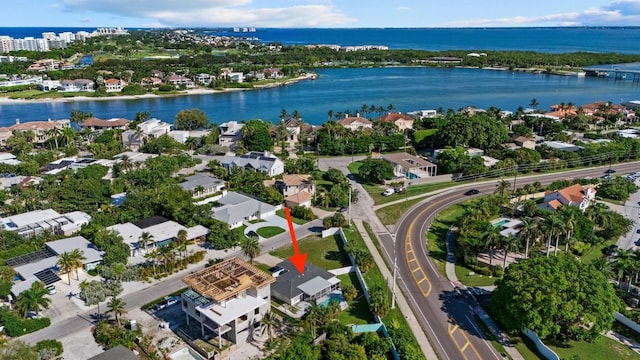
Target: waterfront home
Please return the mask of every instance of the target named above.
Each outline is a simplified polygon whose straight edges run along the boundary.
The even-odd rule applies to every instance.
[[[77,211],[61,214],[52,209],[47,209],[43,210],[36,210],[24,213],[0,218],[0,228],[4,230],[14,232],[23,237],[30,237],[42,234],[46,232],[62,235],[70,235],[79,230],[83,224],[87,224],[92,220],[91,216],[81,211]]]
[[[256,171],[263,172],[270,177],[273,177],[284,173],[284,162],[271,153],[266,151],[262,152],[253,151],[239,156],[224,156],[220,164],[230,173],[234,167],[239,167],[245,169],[251,169]]]
[[[391,164],[394,170],[394,176],[401,177],[408,179],[417,179],[437,175],[437,165],[430,162],[422,158],[406,153],[396,153],[394,154],[388,154],[382,155],[382,159]]]
[[[42,84],[43,80],[41,76],[32,76],[28,77],[24,77],[20,78],[16,77],[12,77],[10,80],[0,81],[0,87],[9,87],[18,86],[33,85],[37,85]]]
[[[231,150],[235,150],[238,141],[242,140],[242,132],[241,130],[244,124],[234,121],[230,121],[219,125],[220,133],[218,141],[219,145],[227,147]]]
[[[58,80],[44,80],[39,84],[40,90],[48,92],[49,91],[57,90],[61,87],[61,82]]]
[[[332,292],[340,290],[340,280],[333,274],[326,270],[322,269],[307,261],[302,275],[290,261],[286,260],[276,265],[277,268],[286,269],[281,274],[277,276],[275,283],[271,286],[271,295],[275,298],[289,305],[297,305],[302,302],[310,302],[315,299],[319,304],[328,298]]]
[[[218,348],[222,349],[228,342],[236,344],[243,344],[250,340],[253,330],[258,327],[263,316],[270,311],[271,303],[271,284],[276,280],[272,275],[253,266],[237,257],[233,257],[188,275],[181,280],[190,288],[181,294],[182,306],[188,324],[192,321],[196,321],[201,330],[202,338],[211,338],[218,343]]]
[[[162,79],[157,77],[146,77],[141,79],[141,81],[140,85],[144,87],[157,87],[161,85],[162,83]]]
[[[122,133],[123,144],[132,150],[136,151],[143,145],[146,138],[150,136],[157,138],[162,135],[169,134],[172,130],[173,125],[162,121],[156,118],[152,118],[139,124],[136,130],[127,130]]]
[[[114,92],[121,92],[122,90],[127,84],[124,80],[120,79],[111,78],[109,79],[104,80],[104,85],[107,93]]]
[[[43,282],[46,286],[53,285],[61,280],[58,274],[60,255],[64,253],[70,253],[77,249],[81,252],[84,258],[81,261],[83,270],[92,270],[102,263],[104,253],[82,236],[77,236],[73,237],[47,242],[44,249],[31,253],[10,259],[6,261],[7,265],[13,267],[19,279],[13,286],[11,291],[14,296],[30,288],[33,283],[39,281]]]
[[[95,91],[95,84],[92,80],[84,79],[77,79],[73,80],[61,80],[61,86],[57,89],[61,92],[90,92]]]
[[[565,205],[578,207],[581,211],[585,211],[588,206],[595,200],[596,189],[591,186],[585,186],[578,184],[574,184],[574,185],[554,191],[548,191],[545,193],[544,202],[537,206],[542,209],[552,211],[556,211],[561,206]]]
[[[169,220],[161,216],[153,216],[148,218],[131,223],[132,222],[118,224],[107,227],[107,230],[112,230],[119,234],[123,239],[124,243],[128,245],[130,249],[130,256],[135,256],[143,254],[150,247],[162,247],[177,239],[180,231],[183,230],[188,234],[186,240],[189,242],[193,241],[198,242],[204,241],[210,230],[201,225],[198,225],[188,228],[174,221]],[[151,241],[147,244],[139,243],[144,232],[150,234]]]
[[[183,86],[187,88],[193,88],[196,86],[193,80],[187,77],[180,75],[172,74],[164,79],[164,83],[172,85],[176,88],[179,88]]]
[[[298,206],[311,207],[311,201],[316,191],[315,184],[310,175],[294,174],[287,174],[281,179],[264,180],[265,186],[273,186],[279,190],[285,197],[285,206],[289,207]]]
[[[183,190],[188,191],[193,194],[194,198],[202,197],[222,192],[225,188],[225,181],[216,178],[204,173],[198,173],[187,177],[182,182],[178,184]]]
[[[212,208],[212,217],[228,224],[230,229],[238,228],[243,225],[244,221],[256,220],[275,215],[277,210],[275,206],[268,204],[246,195],[232,191],[228,191],[224,196],[217,201],[219,206]]]
[[[393,123],[397,126],[399,130],[403,132],[408,129],[413,129],[414,118],[408,115],[400,113],[388,113],[388,114],[378,119],[380,121]]]
[[[171,130],[167,135],[182,144],[185,144],[189,138],[201,139],[201,138],[206,136],[210,134],[210,130]]]
[[[373,123],[367,119],[359,116],[359,113],[354,117],[350,117],[348,116],[344,118],[337,121],[336,122],[340,125],[350,130],[355,131],[361,129],[370,129],[373,127]]]
[[[126,119],[122,118],[103,119],[99,119],[94,117],[90,117],[82,121],[79,125],[80,129],[84,129],[87,128],[93,131],[100,130],[109,130],[120,129],[125,130],[129,129],[130,121]]]
[[[15,132],[24,131],[32,131],[35,136],[32,142],[37,145],[42,145],[52,136],[48,131],[54,128],[63,129],[70,126],[70,120],[53,120],[49,119],[48,121],[32,121],[21,123],[20,119],[16,119],[16,124],[8,127],[0,127],[0,143],[2,146],[6,146],[6,142],[9,138],[13,137]]]
[[[215,80],[215,76],[209,74],[203,73],[199,73],[196,77],[196,81],[201,84],[207,86],[211,84],[211,82]]]

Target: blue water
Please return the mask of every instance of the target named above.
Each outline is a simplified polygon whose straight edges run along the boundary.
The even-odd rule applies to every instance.
[[[619,81],[608,78],[558,76],[502,71],[470,69],[414,68],[365,68],[361,69],[322,69],[318,71],[319,77],[316,81],[306,80],[296,84],[268,89],[199,95],[127,100],[109,100],[0,104],[0,126],[12,125],[17,117],[24,121],[68,118],[73,109],[89,112],[100,118],[122,117],[132,119],[138,111],[148,111],[155,117],[171,123],[180,110],[198,108],[207,114],[211,122],[219,124],[231,120],[245,120],[256,118],[277,122],[282,108],[290,112],[298,110],[305,122],[318,125],[326,122],[328,111],[341,112],[360,109],[363,104],[387,107],[391,103],[397,111],[406,112],[424,109],[451,108],[455,110],[468,106],[483,108],[495,106],[501,109],[514,111],[521,106],[526,108],[533,97],[538,100],[540,109],[548,109],[552,104],[571,102],[578,105],[596,101],[611,101],[617,103],[640,98],[640,83],[629,80]]]
[[[342,295],[331,293],[328,298],[321,302],[320,305],[324,307],[328,307],[328,306],[332,300],[339,301],[337,302],[341,302],[345,301]]]
[[[278,121],[281,108],[291,113],[297,109],[306,122],[318,125],[327,121],[327,111],[341,112],[360,109],[363,104],[387,107],[391,103],[396,110],[404,112],[424,109],[451,108],[455,110],[468,106],[484,108],[495,106],[501,109],[514,111],[521,106],[526,108],[532,99],[537,98],[540,109],[548,109],[551,104],[571,102],[578,105],[596,101],[619,102],[640,99],[640,83],[603,78],[583,78],[469,69],[397,68],[366,68],[362,69],[318,69],[319,79],[276,88],[204,95],[130,100],[103,100],[15,104],[0,105],[0,126],[12,125],[18,117],[23,121],[68,118],[73,109],[89,112],[100,118],[124,117],[132,119],[138,111],[148,111],[155,117],[171,123],[180,110],[198,108],[205,112],[212,123],[258,118],[269,121]],[[367,44],[387,45],[391,48],[409,48],[439,50],[454,49],[530,50],[548,52],[585,51],[640,53],[637,42],[640,38],[640,27],[626,28],[497,28],[483,29],[259,29],[254,33],[221,32],[226,35],[255,36],[266,42],[276,41],[288,44],[307,44],[318,43],[348,45]],[[94,28],[0,28],[0,35],[10,35],[15,37],[34,36],[39,37],[43,31],[92,31]]]

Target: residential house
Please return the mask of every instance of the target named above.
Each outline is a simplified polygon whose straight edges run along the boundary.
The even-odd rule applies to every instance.
[[[266,173],[270,178],[278,175],[284,173],[284,162],[271,153],[266,151],[264,152],[259,152],[254,151],[238,156],[224,156],[220,164],[230,173],[234,167],[239,167],[245,169],[251,169]]]
[[[64,92],[89,92],[94,91],[95,84],[92,80],[84,79],[78,79],[74,80],[62,80],[60,85],[59,91]]]
[[[284,126],[286,130],[286,136],[285,141],[287,145],[287,148],[291,149],[295,149],[296,145],[299,141],[299,139],[301,132],[301,126],[302,122],[298,119],[292,117],[282,122],[280,126]]]
[[[15,232],[24,237],[29,237],[41,234],[47,232],[64,235],[70,235],[80,230],[81,226],[91,221],[91,216],[81,211],[77,211],[61,214],[51,208],[44,210],[36,210],[25,213],[0,218],[0,228],[4,230]]]
[[[178,233],[182,230],[187,231],[187,241],[191,241],[200,242],[205,240],[210,231],[202,225],[198,225],[188,228],[174,221],[165,218],[161,216],[155,216],[132,223],[131,222],[113,225],[107,228],[107,230],[113,230],[121,236],[130,249],[130,256],[135,256],[141,254],[150,247],[161,247],[170,243],[178,238]],[[143,246],[139,241],[145,232],[150,234],[151,242]]]
[[[215,76],[209,74],[203,73],[199,73],[201,74],[197,74],[196,79],[197,82],[203,85],[207,86],[211,84],[211,82],[215,80]]]
[[[111,78],[109,79],[104,80],[104,85],[107,93],[114,92],[121,92],[122,90],[127,84],[124,80],[120,79]]]
[[[227,147],[232,150],[235,150],[237,142],[242,139],[242,132],[241,130],[244,124],[235,121],[231,121],[226,123],[222,123],[219,127],[220,131],[219,139],[218,141],[219,145]]]
[[[407,153],[397,153],[393,154],[385,154],[381,158],[391,164],[394,170],[394,176],[403,177],[407,179],[417,179],[437,175],[437,165],[421,158]]]
[[[11,291],[16,296],[23,291],[29,289],[34,282],[40,281],[47,285],[52,285],[61,280],[58,274],[58,262],[62,253],[69,253],[77,249],[81,252],[84,258],[81,261],[83,270],[91,270],[96,268],[102,261],[105,254],[82,236],[74,237],[47,242],[45,248],[39,251],[7,260],[7,265],[13,267],[20,280],[13,285]]]
[[[179,88],[183,86],[187,88],[193,88],[196,86],[193,80],[187,77],[180,75],[172,74],[164,79],[164,82],[168,84],[172,85],[176,88]]]
[[[194,320],[200,326],[202,337],[209,337],[218,343],[218,348],[222,349],[227,343],[243,344],[250,340],[250,335],[265,314],[270,311],[271,303],[271,284],[276,280],[273,276],[253,266],[237,257],[233,257],[222,262],[188,275],[181,280],[190,288],[182,294],[182,309],[185,313],[187,324]]]
[[[408,115],[400,113],[388,113],[388,114],[380,118],[379,121],[388,122],[394,123],[398,128],[399,130],[403,132],[408,129],[413,129],[414,118]]]
[[[271,287],[271,295],[275,298],[287,304],[294,306],[301,302],[308,302],[315,300],[319,303],[328,298],[332,292],[340,290],[340,281],[335,275],[306,261],[303,275],[299,272],[289,259],[277,264],[277,266],[286,270],[276,278],[275,282]]]
[[[141,79],[141,81],[140,85],[144,87],[157,87],[161,85],[162,83],[162,79],[157,77],[146,77]]]
[[[565,152],[575,152],[581,150],[583,147],[569,143],[565,142],[557,141],[545,141],[541,144],[547,146],[553,149]]]
[[[315,185],[310,175],[292,174],[286,174],[282,179],[270,180],[265,181],[265,185],[268,186],[273,184],[285,197],[285,206],[289,207],[300,206],[311,207],[311,202],[316,190]]]
[[[225,188],[225,181],[218,179],[207,174],[202,173],[198,173],[193,175],[186,177],[183,182],[179,183],[179,186],[186,191],[192,193],[194,198],[206,196],[222,192]]]
[[[151,136],[152,137],[157,138],[163,135],[168,134],[172,131],[173,125],[162,121],[156,118],[152,118],[139,124],[136,130],[127,130],[122,133],[123,144],[132,150],[136,151],[145,143],[145,139]]]
[[[276,207],[240,193],[229,191],[222,198],[217,201],[219,206],[212,208],[212,217],[218,220],[229,224],[230,230],[242,226],[243,222],[265,218],[276,214]]]
[[[43,80],[39,85],[41,90],[46,92],[50,91],[57,90],[61,87],[61,82],[58,80]]]
[[[168,134],[171,138],[184,145],[189,138],[193,138],[200,139],[210,134],[210,130],[171,130]]]
[[[522,148],[533,149],[535,150],[536,144],[536,142],[532,139],[522,136],[517,136],[512,139],[513,143]]]
[[[545,194],[544,203],[540,204],[538,207],[545,210],[556,211],[561,205],[574,206],[579,207],[580,211],[585,211],[588,206],[594,201],[596,192],[595,188],[591,186],[585,186],[578,184],[573,185],[556,191],[549,191]]]
[[[346,117],[337,121],[338,124],[353,131],[361,129],[372,129],[373,123],[367,119],[359,116],[359,114],[354,117]]]
[[[8,139],[14,136],[14,132],[19,131],[32,131],[35,136],[33,143],[37,145],[43,145],[50,137],[49,130],[55,128],[62,129],[70,127],[70,120],[58,120],[38,121],[32,121],[21,123],[19,119],[16,119],[16,124],[8,127],[0,127],[0,145],[5,146]]]
[[[94,117],[91,117],[86,119],[79,124],[80,129],[84,129],[87,128],[93,131],[100,130],[112,130],[117,129],[128,130],[129,128],[130,121],[126,119],[122,118],[103,119],[99,119]]]

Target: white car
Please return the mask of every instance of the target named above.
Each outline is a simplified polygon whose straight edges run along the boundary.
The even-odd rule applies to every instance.
[[[385,190],[382,194],[384,196],[390,196],[390,195],[394,194],[395,190],[393,188],[389,188]]]
[[[55,286],[54,285],[50,285],[46,287],[47,290],[49,295],[53,295],[57,293],[57,290]]]

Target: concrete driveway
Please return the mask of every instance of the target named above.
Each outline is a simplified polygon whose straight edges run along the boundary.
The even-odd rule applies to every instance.
[[[263,222],[256,223],[248,225],[244,232],[245,236],[251,231],[255,231],[257,234],[257,230],[264,227],[268,227],[273,226],[283,228],[287,233],[288,229],[288,225],[287,220],[277,215],[273,215],[271,216],[265,217]],[[260,241],[264,241],[264,237],[258,236]],[[294,229],[300,226],[294,223]]]

